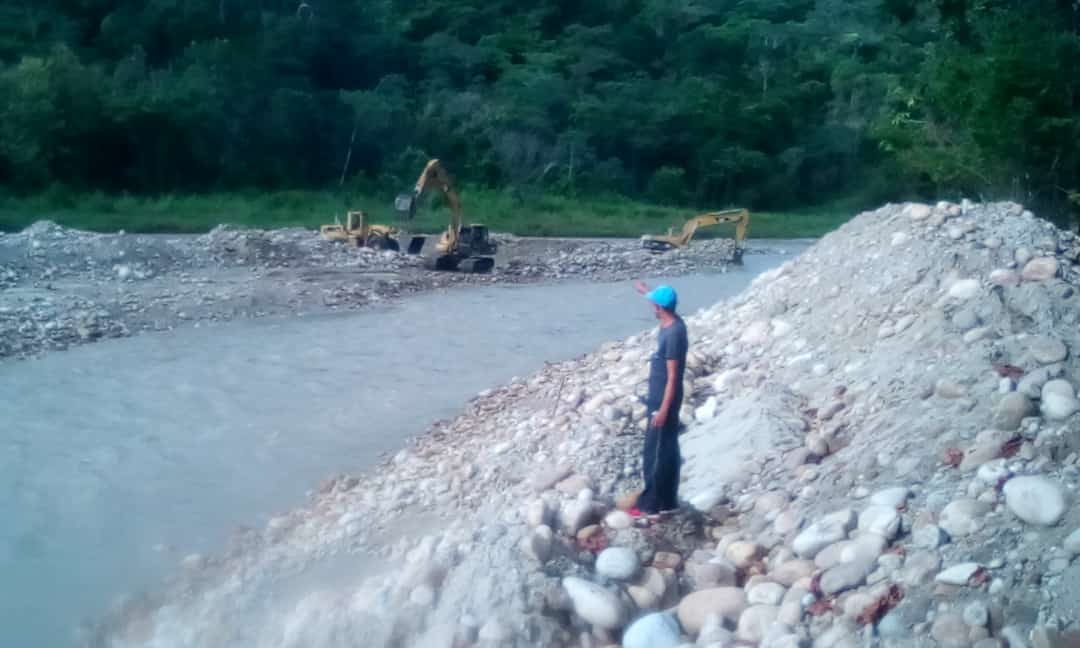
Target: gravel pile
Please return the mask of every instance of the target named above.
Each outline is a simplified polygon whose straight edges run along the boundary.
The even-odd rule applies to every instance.
[[[88,635],[90,646],[624,646],[628,648],[689,646],[1065,646],[1080,635],[1080,509],[1074,505],[1080,478],[1080,346],[1077,241],[1012,204],[891,205],[861,215],[793,261],[758,278],[745,294],[687,318],[691,337],[685,404],[683,511],[658,527],[638,529],[616,504],[638,481],[644,365],[656,339],[650,331],[478,396],[457,419],[441,424],[370,474],[329,479],[306,506],[273,519],[264,530],[238,534],[229,550],[216,557],[190,556],[170,588],[127,602]],[[336,578],[311,576],[310,567],[330,561]]]
[[[513,259],[498,271],[507,276],[556,279],[567,277],[603,277],[617,280],[643,276],[673,276],[691,272],[711,270],[722,271],[732,262],[735,250],[734,241],[730,239],[696,240],[691,246],[662,253],[653,253],[643,249],[638,241],[601,242],[569,245],[559,251]]]

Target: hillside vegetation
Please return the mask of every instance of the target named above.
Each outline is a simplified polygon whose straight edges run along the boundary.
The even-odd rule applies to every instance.
[[[1080,6],[1072,0],[690,0],[520,0],[42,0],[0,4],[0,188],[18,198],[44,191],[144,195],[281,190],[351,191],[383,201],[412,183],[427,156],[440,156],[467,186],[511,194],[523,205],[539,194],[581,199],[612,195],[676,207],[715,208],[736,203],[761,210],[785,210],[843,200],[867,203],[906,198],[1009,198],[1067,220],[1080,191]]]

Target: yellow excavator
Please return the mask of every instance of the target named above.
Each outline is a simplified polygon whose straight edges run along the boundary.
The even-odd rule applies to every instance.
[[[397,240],[398,231],[395,227],[384,225],[368,223],[366,213],[362,211],[348,211],[346,215],[346,224],[323,225],[320,229],[321,235],[328,240],[346,242],[356,246],[398,251],[400,246]]]
[[[673,228],[669,228],[667,235],[642,235],[642,247],[653,252],[662,252],[678,248],[684,248],[688,246],[695,233],[699,228],[724,223],[735,223],[736,227],[735,236],[735,262],[741,262],[743,247],[749,224],[749,210],[739,208],[702,214],[688,220],[683,226],[679,233],[675,233]]]
[[[446,198],[451,212],[451,222],[436,244],[434,255],[428,259],[428,267],[438,270],[486,273],[494,268],[497,243],[489,237],[488,227],[481,224],[463,225],[463,219],[461,201],[445,168],[438,159],[431,159],[421,173],[412,192],[399,195],[395,202],[395,208],[412,220],[423,193],[433,187],[441,191]],[[418,254],[423,247],[426,236],[413,236],[408,247],[408,254]]]

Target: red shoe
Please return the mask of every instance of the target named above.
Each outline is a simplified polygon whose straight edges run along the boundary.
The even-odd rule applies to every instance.
[[[630,508],[627,512],[630,516],[636,519],[640,518],[644,516],[643,512],[636,506]]]

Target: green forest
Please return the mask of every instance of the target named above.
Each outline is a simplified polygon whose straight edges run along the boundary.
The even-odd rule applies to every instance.
[[[211,0],[6,0],[0,4],[0,192],[9,199],[91,195],[141,198],[282,191],[350,192],[383,201],[412,183],[428,157],[439,157],[476,196],[495,193],[521,205],[548,195],[564,200],[621,199],[688,209],[739,205],[758,210],[803,210],[830,203],[865,206],[901,199],[1012,199],[1062,222],[1074,220],[1080,196],[1080,0],[1062,0]]]

